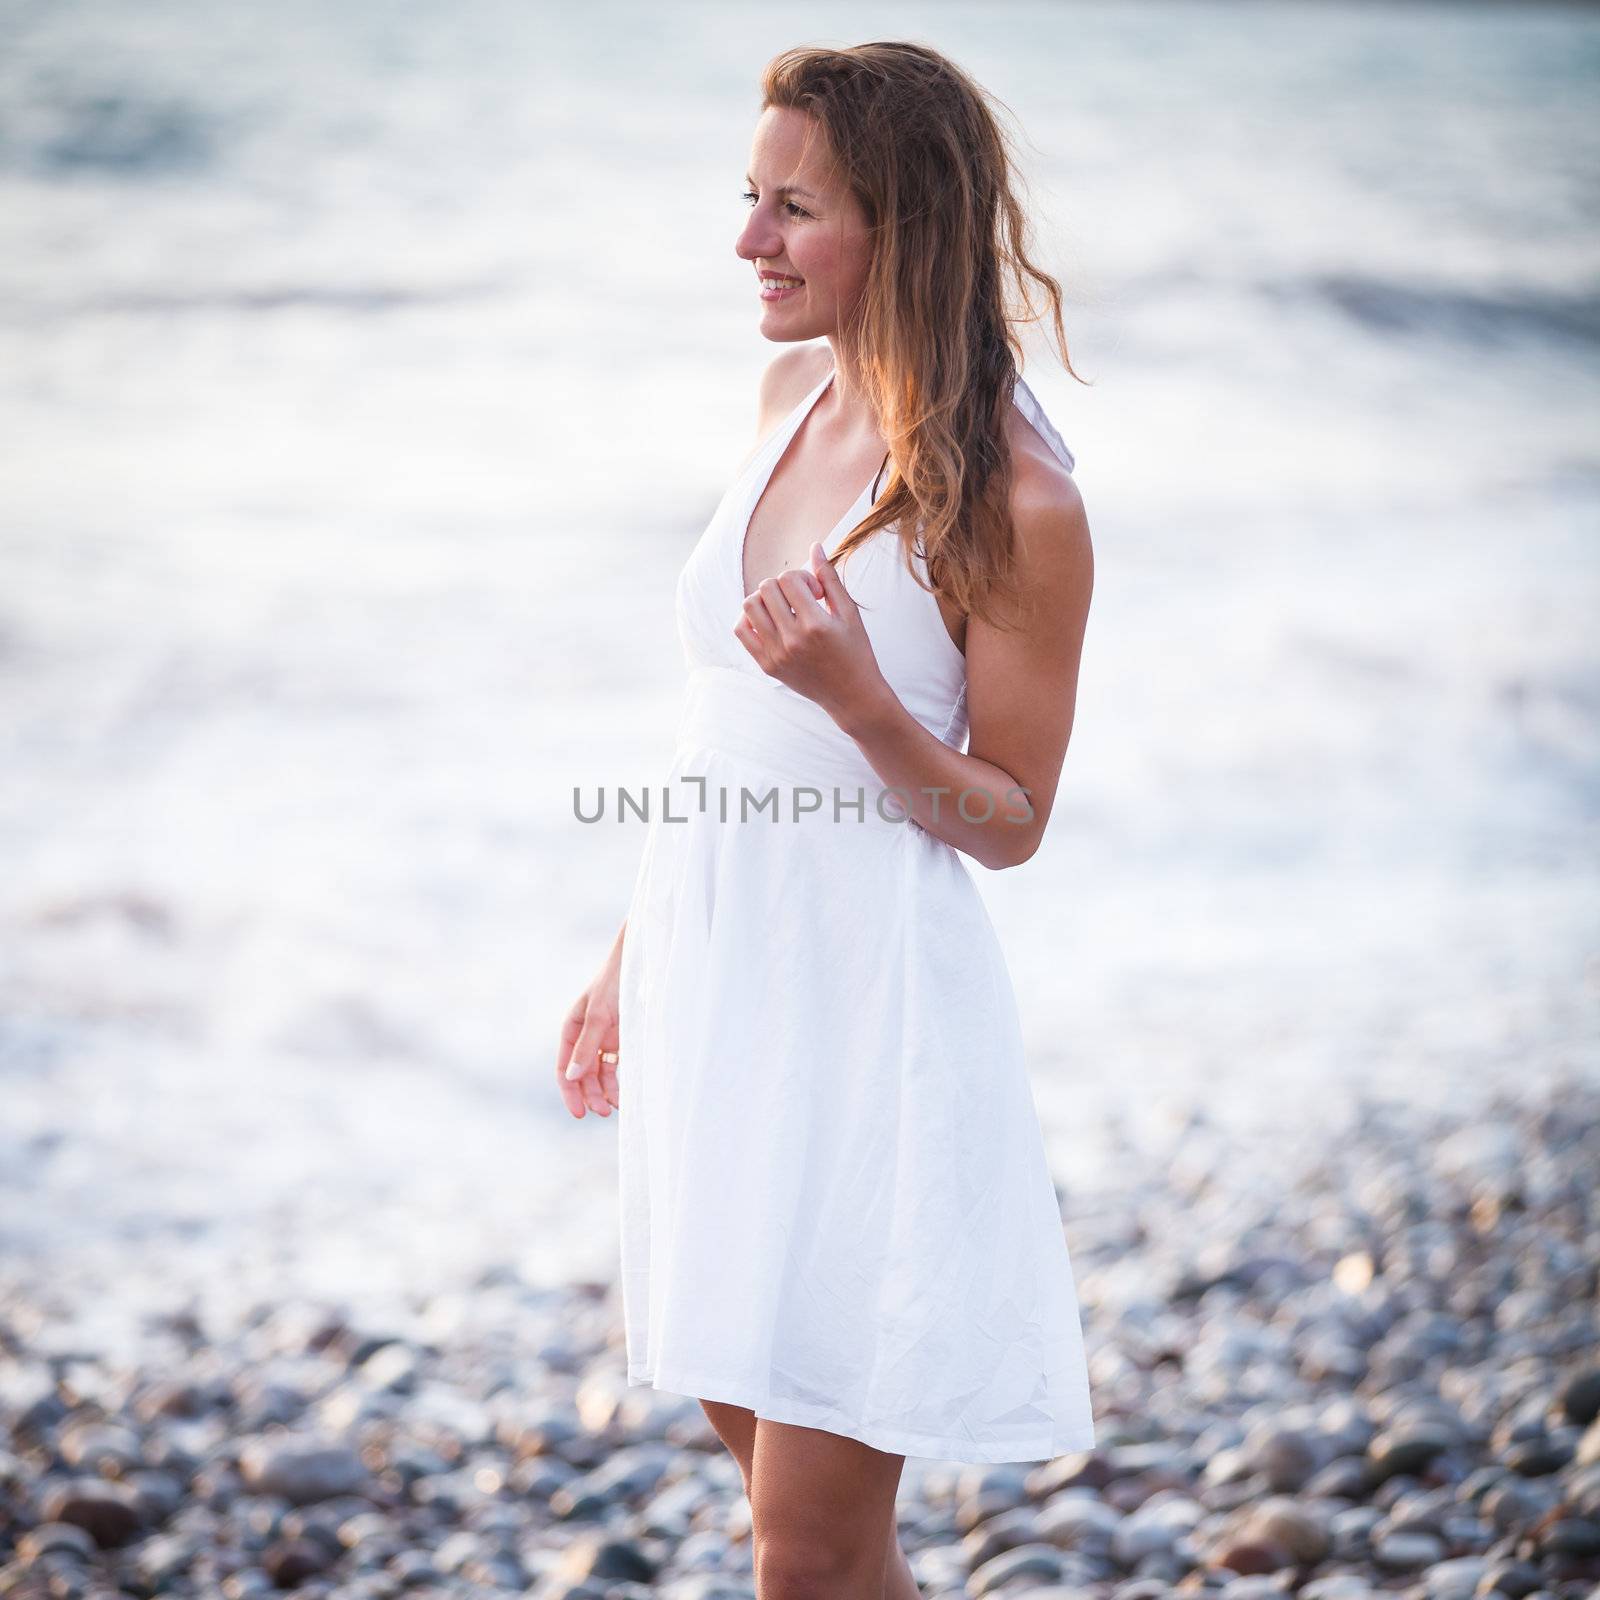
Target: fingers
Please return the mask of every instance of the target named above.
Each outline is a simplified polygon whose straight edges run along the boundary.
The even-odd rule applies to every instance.
[[[811,559],[815,577],[825,599],[835,615],[846,615],[856,610],[853,599],[844,585],[833,563],[827,556],[824,548],[820,542],[813,542]]]
[[[822,606],[823,591],[817,577],[806,568],[794,568],[786,571],[773,580],[778,586],[787,604],[779,608],[785,613],[779,620],[780,630],[784,621],[793,622],[798,619],[822,620],[826,615]]]
[[[620,1108],[620,1095],[618,1083],[618,1062],[608,1061],[602,1057],[598,1063],[597,1075],[602,1095],[611,1106]],[[604,1045],[603,1049],[614,1054],[619,1053],[615,1032],[612,1036]]]
[[[769,673],[811,630],[828,627],[841,608],[836,601],[829,616],[827,587],[818,574],[804,567],[790,569],[764,581],[743,602],[741,618],[732,631],[761,667]],[[835,574],[837,593],[849,599]],[[813,560],[823,547],[813,544]]]
[[[617,1080],[618,1061],[604,1059],[608,1056],[619,1057],[619,1028],[615,1015],[590,1019],[596,1022],[596,1042],[593,1071],[582,1080],[586,1085],[592,1083],[598,1096],[599,1104],[592,1097],[588,1103],[603,1115],[608,1114],[601,1106],[619,1107]]]
[[[581,1118],[584,1113],[584,1102],[581,1090],[567,1078],[567,1070],[573,1057],[574,1048],[581,1033],[587,1009],[588,997],[586,993],[580,997],[563,1020],[559,1039],[556,1072],[559,1087],[566,1107],[573,1116]]]
[[[764,598],[766,586],[774,581],[768,579],[743,601],[743,618],[735,628],[734,633],[763,666],[782,641]]]
[[[811,629],[826,625],[827,618],[819,600],[811,592],[806,577],[797,569],[790,569],[763,583],[760,590],[768,614],[772,617],[780,646],[786,650],[794,648]]]
[[[565,1106],[573,1116],[580,1118],[589,1110],[606,1117],[619,1102],[616,1081],[616,1064],[600,1061],[601,1050],[617,1052],[618,1025],[615,1017],[602,1017],[599,1007],[588,1005],[586,996],[568,1017],[563,1026],[561,1048],[558,1053],[557,1070],[558,1082]]]
[[[767,579],[744,601],[742,622],[733,631],[761,659],[772,657],[796,644],[808,629],[826,623],[827,614],[822,605],[822,594],[816,578],[804,569],[795,568]]]

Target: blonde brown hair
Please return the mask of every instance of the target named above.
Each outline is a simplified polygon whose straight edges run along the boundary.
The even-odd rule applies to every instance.
[[[845,49],[795,47],[772,59],[762,77],[763,107],[795,108],[813,116],[826,136],[840,176],[865,212],[873,247],[865,289],[838,336],[856,358],[890,452],[886,491],[837,549],[836,560],[898,520],[907,564],[919,542],[932,586],[966,614],[997,621],[997,601],[1020,598],[1009,504],[1013,473],[1006,428],[1022,351],[1015,327],[1040,320],[1033,290],[1043,290],[1063,364],[1074,377],[1061,316],[1061,286],[1029,258],[1030,229],[1017,193],[1024,188],[1010,141],[988,92],[937,50],[911,42],[872,42]]]

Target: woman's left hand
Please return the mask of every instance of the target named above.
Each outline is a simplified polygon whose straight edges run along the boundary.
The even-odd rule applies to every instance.
[[[763,670],[822,707],[840,721],[888,689],[855,602],[820,543],[812,544],[810,569],[794,568],[765,580],[744,600],[742,618],[732,631]]]

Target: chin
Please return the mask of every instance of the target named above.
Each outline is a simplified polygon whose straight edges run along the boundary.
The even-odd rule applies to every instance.
[[[763,337],[772,342],[804,342],[821,337],[829,330],[812,327],[797,320],[788,320],[781,318],[769,318],[764,315],[760,325],[760,331]]]

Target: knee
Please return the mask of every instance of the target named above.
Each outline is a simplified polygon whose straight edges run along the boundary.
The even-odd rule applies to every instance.
[[[833,1547],[825,1540],[809,1537],[769,1537],[756,1541],[755,1572],[758,1600],[837,1600],[857,1575],[859,1566],[844,1550]]]

